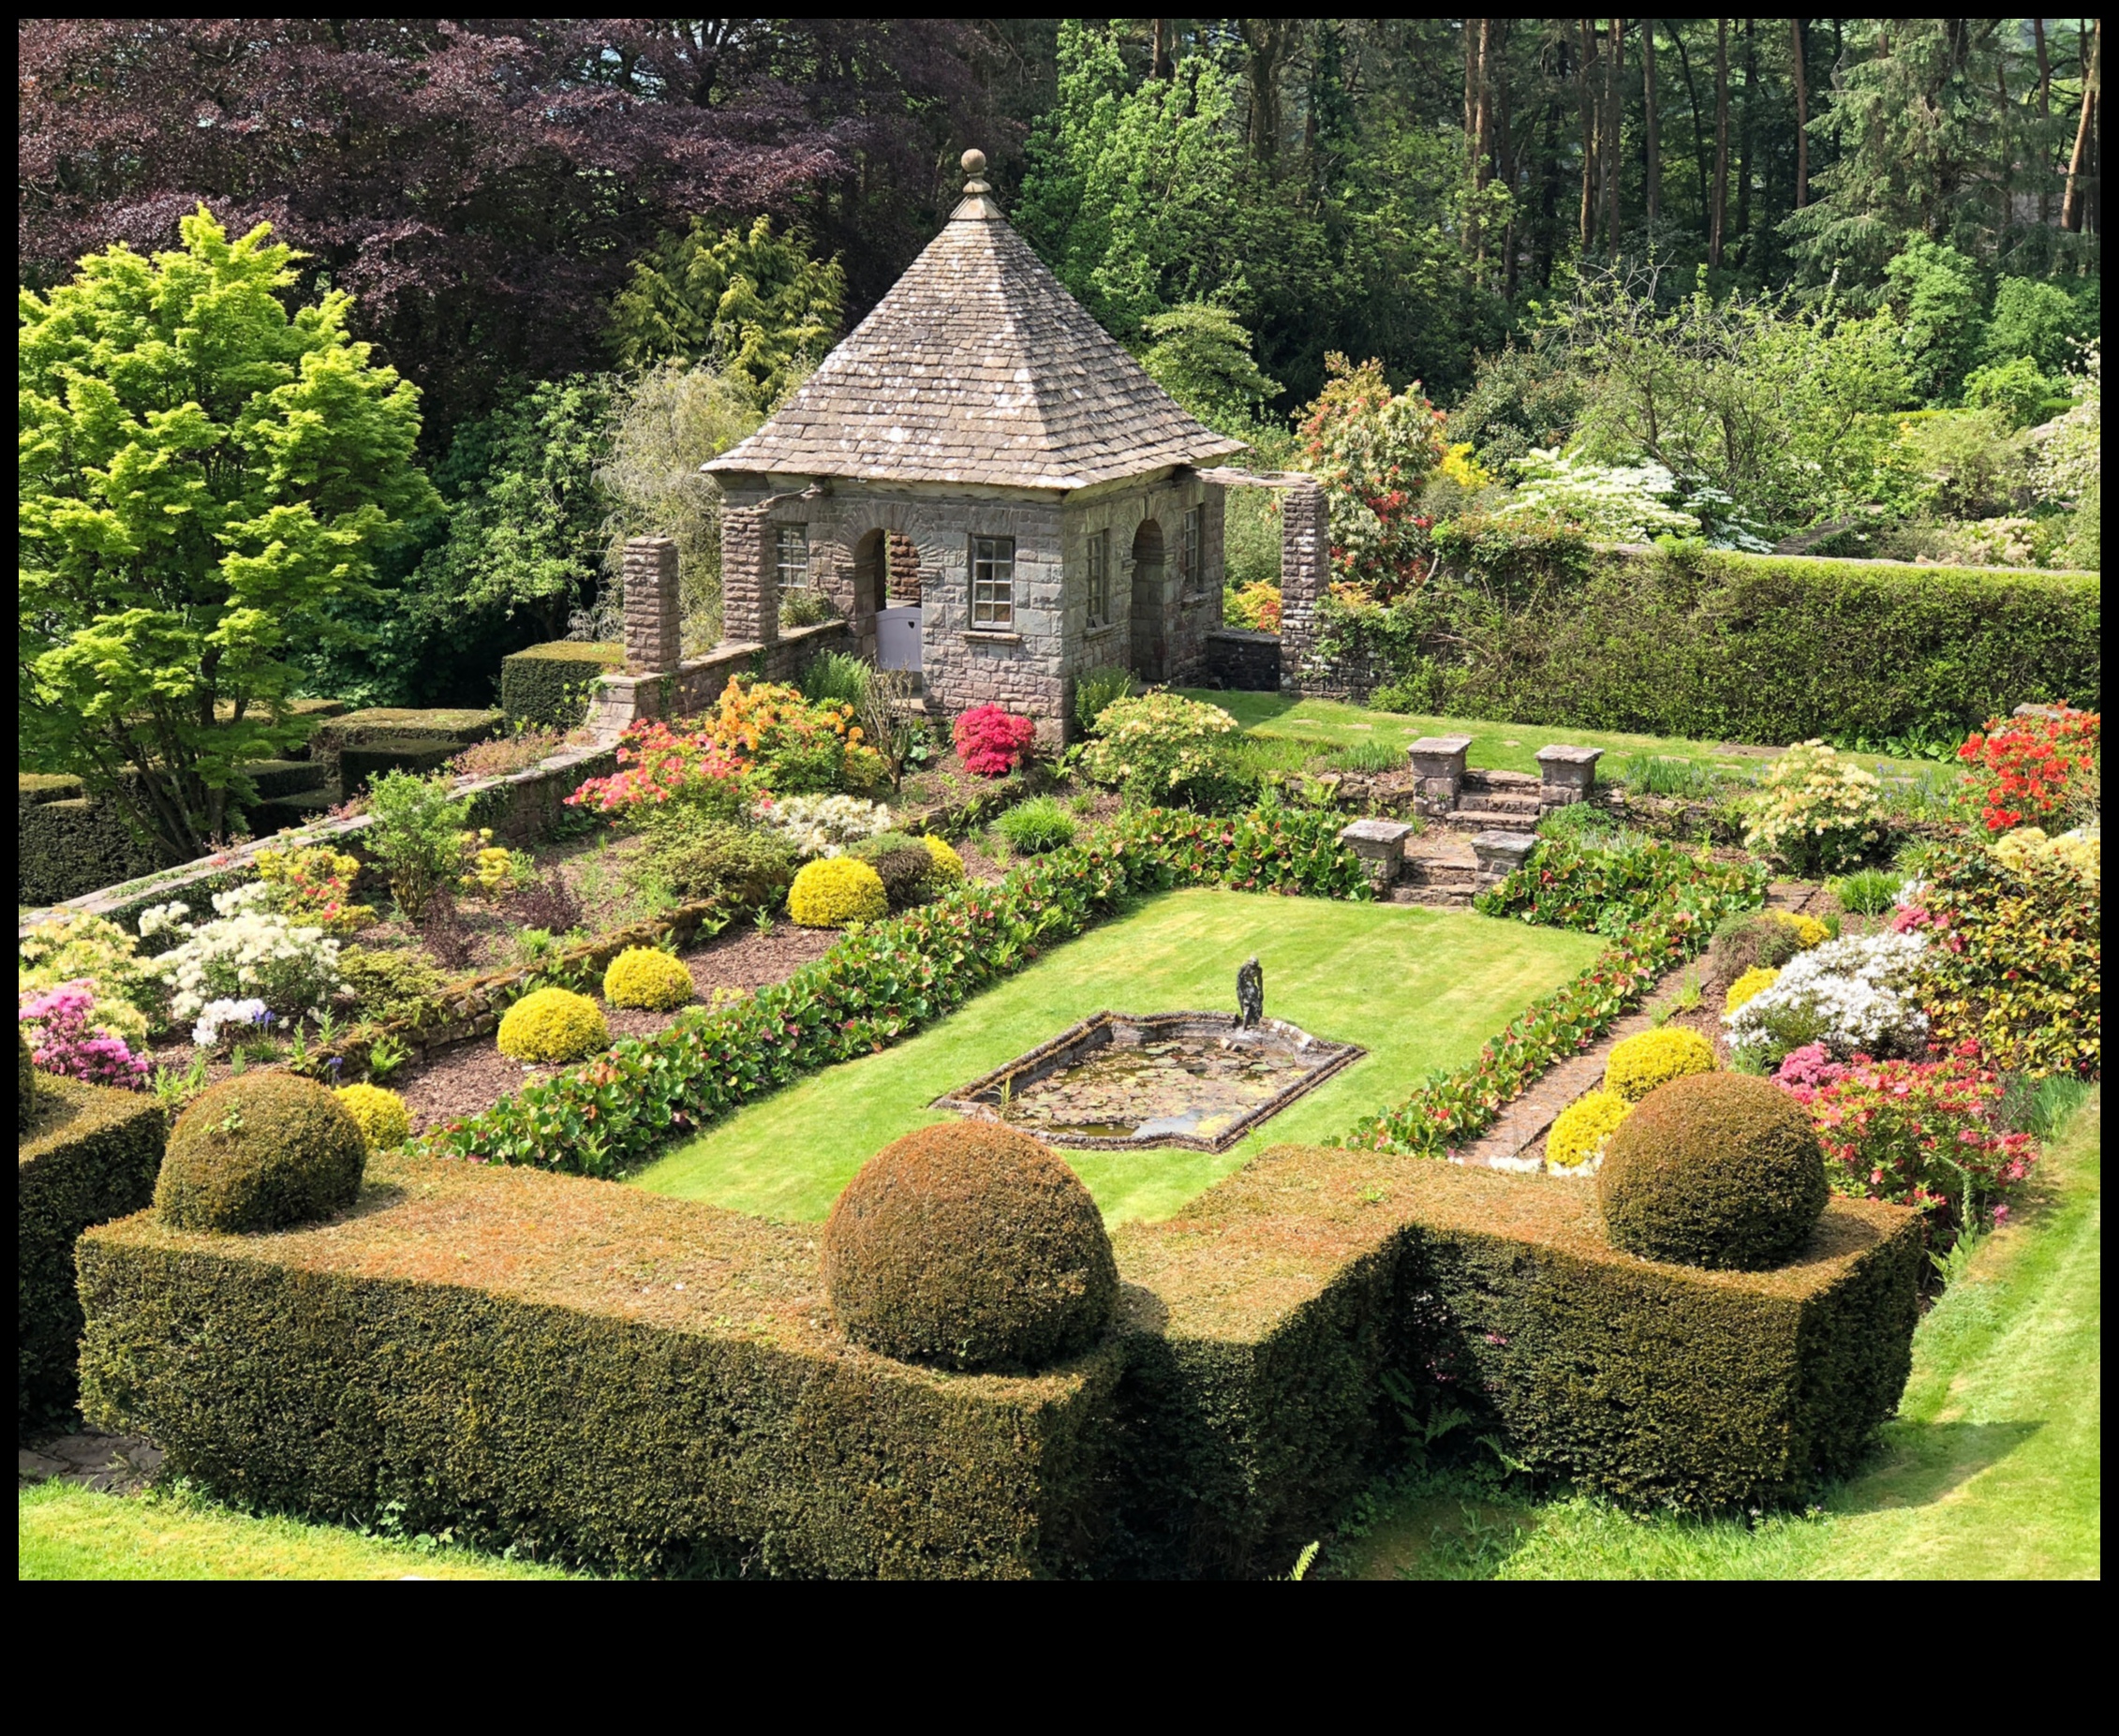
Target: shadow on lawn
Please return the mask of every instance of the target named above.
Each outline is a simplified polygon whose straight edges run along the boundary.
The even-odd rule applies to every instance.
[[[1835,1490],[1826,1502],[1828,1511],[1849,1514],[1910,1508],[1937,1503],[1976,1476],[2007,1459],[2044,1427],[2039,1421],[1951,1422],[1895,1422],[1885,1427],[1880,1456],[1871,1468]]]

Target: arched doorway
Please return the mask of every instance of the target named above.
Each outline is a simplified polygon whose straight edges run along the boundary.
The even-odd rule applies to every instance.
[[[1155,519],[1147,519],[1137,528],[1133,544],[1130,598],[1130,643],[1132,666],[1137,677],[1151,684],[1168,679],[1168,649],[1164,541],[1161,527]]]
[[[885,532],[877,528],[864,535],[854,546],[852,567],[853,624],[859,654],[873,662],[878,655],[878,614],[887,606],[887,553]]]

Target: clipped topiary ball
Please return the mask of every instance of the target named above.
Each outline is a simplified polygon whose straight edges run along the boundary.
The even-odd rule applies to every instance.
[[[607,968],[603,985],[605,1000],[614,1006],[669,1012],[692,1001],[695,991],[691,976],[682,962],[670,954],[654,947],[629,947],[619,953]]]
[[[823,1278],[834,1314],[848,1338],[889,1357],[960,1369],[1034,1369],[1083,1350],[1102,1336],[1118,1291],[1115,1261],[1100,1210],[1077,1176],[1045,1145],[1018,1130],[979,1120],[926,1127],[897,1140],[871,1158],[837,1200],[823,1232]]]
[[[601,1011],[589,997],[550,986],[533,991],[511,1005],[502,1018],[496,1037],[499,1050],[513,1059],[529,1063],[563,1063],[575,1061],[608,1046],[611,1038]]]
[[[1614,1245],[1643,1257],[1714,1269],[1761,1269],[1786,1260],[1807,1241],[1828,1200],[1823,1157],[1808,1115],[1787,1094],[1765,1079],[1726,1072],[1682,1077],[1650,1093],[1611,1135],[1597,1181],[1608,1235]]]
[[[389,1150],[404,1142],[409,1135],[409,1114],[404,1099],[393,1091],[363,1081],[337,1089],[333,1094],[358,1125],[367,1150],[371,1152]]]
[[[179,1228],[233,1233],[269,1230],[320,1218],[353,1202],[359,1191],[367,1153],[361,1127],[331,1090],[283,1071],[231,1077],[205,1091],[178,1120],[170,1135],[155,1194],[156,1211],[164,1222]]]
[[[962,858],[946,840],[930,834],[921,838],[931,858],[929,884],[938,894],[964,883],[968,876]]]
[[[1598,1090],[1589,1092],[1561,1112],[1554,1121],[1548,1135],[1547,1160],[1548,1170],[1574,1173],[1601,1156],[1611,1135],[1632,1111],[1632,1105],[1615,1092]]]
[[[1698,1032],[1680,1026],[1667,1026],[1636,1034],[1616,1044],[1608,1059],[1604,1087],[1631,1103],[1637,1103],[1660,1086],[1679,1077],[1713,1071],[1717,1062],[1712,1043]]]
[[[890,911],[883,881],[869,864],[849,857],[813,859],[797,873],[789,893],[788,911],[793,921],[801,927],[837,927],[852,922],[882,920]]]

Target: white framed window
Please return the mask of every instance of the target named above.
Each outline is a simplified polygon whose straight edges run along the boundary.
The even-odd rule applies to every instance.
[[[1205,510],[1203,505],[1185,511],[1180,519],[1177,553],[1177,560],[1181,596],[1193,597],[1203,588],[1202,552]]]
[[[774,527],[775,537],[774,555],[778,587],[780,595],[808,586],[809,575],[809,546],[806,524],[780,524]]]
[[[1087,541],[1087,574],[1088,625],[1091,628],[1100,628],[1111,622],[1110,548],[1110,532],[1107,528],[1090,533]]]
[[[1010,537],[981,537],[971,539],[971,628],[975,631],[1009,631],[1014,630],[1015,541]]]

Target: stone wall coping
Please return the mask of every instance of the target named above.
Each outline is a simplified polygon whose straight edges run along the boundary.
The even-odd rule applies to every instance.
[[[1338,834],[1340,840],[1357,848],[1364,842],[1386,846],[1395,843],[1400,845],[1416,830],[1411,823],[1373,818],[1368,818],[1352,822]]]
[[[1254,630],[1222,627],[1208,630],[1205,637],[1240,643],[1278,645],[1281,642],[1281,634]]]
[[[1525,859],[1539,840],[1534,833],[1490,830],[1474,835],[1471,840],[1474,852],[1483,857],[1512,858],[1519,863]]]
[[[1573,764],[1594,764],[1605,753],[1603,749],[1561,745],[1550,745],[1537,750],[1534,756],[1540,763],[1550,762]]]
[[[1407,751],[1412,754],[1456,755],[1467,751],[1474,738],[1467,735],[1445,735],[1420,738],[1412,743]]]

